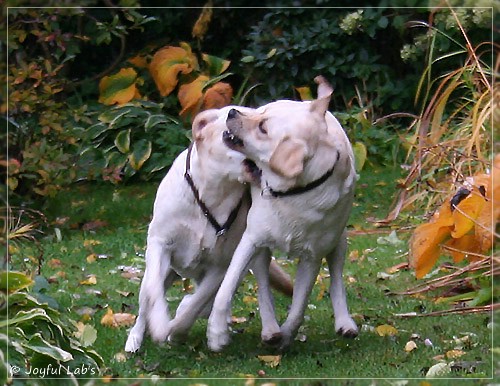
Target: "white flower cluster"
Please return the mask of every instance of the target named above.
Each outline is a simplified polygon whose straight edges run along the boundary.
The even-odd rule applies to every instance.
[[[360,30],[362,26],[361,21],[362,23],[363,17],[363,10],[356,10],[358,11],[347,14],[340,23],[339,27],[345,32],[349,35],[351,35],[358,30]]]

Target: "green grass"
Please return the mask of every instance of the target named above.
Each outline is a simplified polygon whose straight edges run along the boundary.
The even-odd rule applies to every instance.
[[[253,277],[248,276],[240,288],[234,303],[233,315],[246,318],[245,322],[235,325],[230,346],[223,353],[211,353],[206,346],[206,320],[196,322],[186,345],[173,347],[154,344],[147,337],[139,354],[121,357],[127,335],[127,328],[112,329],[99,323],[108,306],[116,312],[137,313],[140,280],[122,277],[123,266],[144,269],[143,257],[147,230],[157,183],[150,183],[116,188],[108,185],[83,185],[73,187],[47,203],[45,210],[51,224],[41,241],[43,252],[42,275],[50,281],[46,293],[58,302],[62,310],[76,320],[82,320],[97,328],[97,339],[93,346],[105,359],[104,374],[118,379],[157,376],[163,378],[236,378],[236,380],[174,380],[172,384],[244,385],[246,377],[256,378],[256,384],[265,383],[270,378],[366,378],[355,384],[369,384],[372,378],[422,378],[429,367],[437,363],[434,357],[445,354],[457,346],[454,337],[470,336],[462,351],[466,353],[454,362],[480,362],[473,373],[458,371],[447,374],[452,380],[432,380],[431,384],[451,384],[460,379],[485,378],[480,382],[486,385],[492,376],[491,347],[491,319],[485,314],[411,318],[401,318],[395,314],[449,309],[452,305],[435,302],[432,296],[420,297],[390,295],[413,286],[417,283],[411,271],[400,271],[383,280],[381,274],[391,267],[406,260],[408,233],[397,233],[404,242],[399,245],[381,245],[377,239],[388,234],[357,235],[349,238],[349,253],[344,274],[346,281],[350,309],[362,331],[358,338],[349,341],[335,335],[329,296],[317,296],[322,290],[321,282],[316,284],[301,332],[308,338],[304,342],[296,341],[282,357],[279,366],[272,368],[262,363],[256,356],[277,354],[260,344],[260,322],[255,302],[256,286]],[[365,218],[385,216],[399,175],[397,171],[385,169],[365,171],[359,180],[356,202],[350,222],[352,228],[370,228]],[[13,269],[26,269],[37,256],[37,250],[27,244],[12,258]],[[399,333],[393,337],[378,336],[372,329],[385,324],[395,327]],[[182,284],[178,282],[168,296],[174,307],[182,296]],[[279,317],[283,320],[289,300],[278,294],[276,300]],[[404,349],[412,334],[418,334],[417,349],[408,354]],[[80,285],[90,275],[96,275],[96,285]],[[286,270],[293,273],[294,262],[280,260]],[[89,224],[98,220],[106,225],[88,231]],[[327,285],[327,270],[323,267],[321,276]],[[302,384],[300,380],[287,380],[286,385]],[[433,347],[424,345],[424,339],[431,339]],[[93,262],[87,261],[90,255],[98,258]],[[122,384],[130,384],[130,380],[121,380]],[[60,238],[53,228],[61,230]],[[85,310],[93,315],[82,316]],[[352,251],[359,251],[357,259]],[[259,379],[259,371],[266,374]],[[419,384],[419,379],[408,384]]]

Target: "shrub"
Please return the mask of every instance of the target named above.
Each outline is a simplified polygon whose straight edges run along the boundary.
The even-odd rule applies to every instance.
[[[100,178],[116,183],[122,180],[127,180],[139,173],[143,179],[151,178],[171,165],[176,156],[189,144],[187,133],[179,119],[163,113],[163,105],[149,101],[135,100],[119,106],[110,107],[98,114],[97,122],[82,133],[85,139],[78,163],[79,178],[90,179]]]

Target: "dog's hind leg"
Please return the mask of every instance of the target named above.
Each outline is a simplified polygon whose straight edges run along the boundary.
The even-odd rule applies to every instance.
[[[336,247],[326,258],[328,264],[330,275],[330,286],[329,291],[335,317],[335,329],[338,334],[347,337],[354,337],[358,335],[358,329],[355,323],[350,316],[348,309],[346,297],[346,292],[342,276],[347,248],[347,237],[345,229]]]
[[[262,326],[261,338],[264,343],[271,345],[275,345],[280,343],[282,338],[280,328],[276,319],[273,296],[270,289],[270,269],[271,255],[270,250],[266,248],[256,255],[251,265],[251,269],[256,278],[258,286],[258,300]]]
[[[152,258],[151,255],[152,251],[150,249],[149,256],[150,263],[146,262],[147,265],[139,294],[139,310],[137,319],[135,325],[131,330],[127,339],[125,347],[125,352],[134,352],[138,350],[142,343],[147,325],[152,324],[151,317],[152,308],[157,302],[159,297],[164,300],[165,291],[171,286],[173,282],[178,276],[165,261],[162,261],[163,256],[160,256],[158,261],[151,262]],[[167,323],[169,318],[167,310],[163,320],[158,321],[161,323]],[[158,284],[163,282],[163,286]]]
[[[165,331],[170,318],[168,307],[165,297],[165,290],[170,286],[177,276],[171,269],[170,258],[170,254],[166,247],[164,238],[148,235],[146,255],[146,268],[141,291],[145,291],[145,301],[149,305],[146,314],[148,328],[151,336],[154,341],[164,341],[166,338]]]
[[[321,259],[302,257],[299,261],[295,278],[295,282],[293,291],[292,304],[287,318],[285,322],[281,327],[282,339],[280,346],[281,350],[287,348],[296,334],[303,321],[308,300],[318,274],[321,262]]]

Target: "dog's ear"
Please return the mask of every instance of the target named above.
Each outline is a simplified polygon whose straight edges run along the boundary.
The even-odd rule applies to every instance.
[[[195,141],[203,138],[202,132],[204,127],[208,124],[218,119],[219,115],[219,110],[215,109],[210,109],[199,113],[195,118],[192,125],[192,137]]]
[[[307,154],[307,148],[305,143],[296,139],[292,139],[286,136],[278,145],[270,158],[269,165],[272,171],[287,178],[295,178],[303,171],[305,158]]]
[[[316,100],[312,101],[310,109],[311,112],[316,112],[323,116],[328,109],[329,104],[331,96],[333,92],[333,88],[326,80],[323,76],[317,76],[314,80],[318,85],[318,92],[317,90],[318,97]]]

